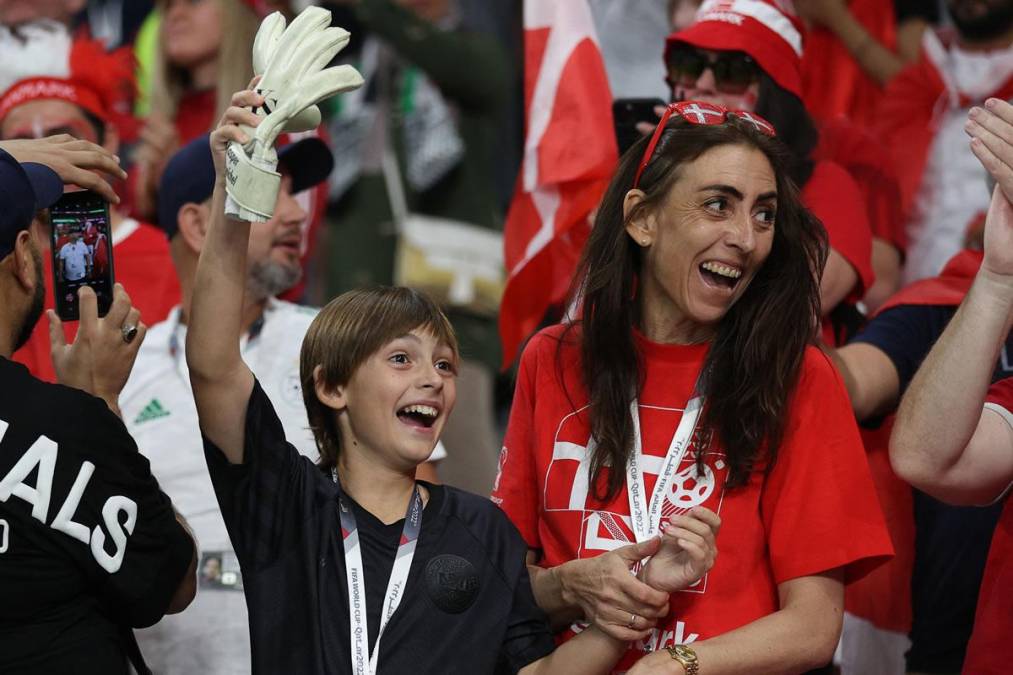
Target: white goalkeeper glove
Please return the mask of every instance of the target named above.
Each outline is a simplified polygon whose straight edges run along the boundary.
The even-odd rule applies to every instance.
[[[263,67],[263,76],[257,90],[265,97],[265,115],[256,129],[244,129],[251,139],[247,144],[229,143],[226,154],[226,215],[251,222],[269,220],[273,213],[282,176],[276,171],[277,155],[274,146],[276,138],[293,120],[300,125],[319,118],[319,111],[303,113],[309,108],[329,96],[358,87],[364,80],[352,66],[325,67],[348,42],[349,34],[341,28],[330,28],[330,11],[312,6],[305,10],[285,29],[284,18],[277,14],[270,15],[263,23],[269,23],[258,46],[253,49],[257,59],[270,58],[265,67],[262,60],[257,64]]]
[[[266,99],[264,105],[253,110],[258,116],[263,117],[270,113],[277,105],[276,92],[280,83],[274,80],[278,72],[267,73],[267,69],[273,58],[286,27],[285,17],[279,12],[275,12],[264,18],[254,39],[252,58],[254,75],[262,77],[256,86],[256,91]],[[317,128],[321,120],[320,109],[315,105],[311,105],[289,120],[282,130],[287,133],[307,131]],[[306,11],[312,11],[312,24],[307,20],[304,30],[322,30],[329,25],[331,19],[329,11],[313,6]]]

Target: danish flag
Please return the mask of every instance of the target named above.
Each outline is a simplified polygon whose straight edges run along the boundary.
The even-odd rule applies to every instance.
[[[524,0],[526,136],[521,170],[503,233],[508,278],[500,310],[499,324],[505,367],[512,363],[523,340],[534,332],[550,304],[562,301],[569,287],[579,254],[589,231],[588,216],[597,205],[617,164],[618,154],[612,122],[610,91],[587,0]]]

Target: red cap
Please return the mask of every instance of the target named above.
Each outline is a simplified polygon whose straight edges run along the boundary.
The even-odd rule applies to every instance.
[[[665,58],[676,43],[684,43],[703,49],[722,51],[740,51],[748,54],[780,86],[801,98],[801,80],[802,28],[797,18],[776,0],[704,0],[692,25],[669,36],[666,41]]]
[[[117,116],[128,114],[135,87],[133,72],[134,60],[128,48],[106,53],[103,43],[95,41],[75,40],[68,55],[69,73],[68,77],[39,75],[23,79],[10,86],[0,97],[0,122],[15,107],[33,100],[54,99],[64,100],[79,106],[107,123]]]

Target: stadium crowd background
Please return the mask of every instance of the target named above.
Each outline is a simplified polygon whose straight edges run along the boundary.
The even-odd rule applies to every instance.
[[[348,0],[326,3],[276,0],[0,0],[0,135],[4,140],[67,133],[101,144],[119,157],[129,176],[114,186],[122,201],[111,208],[116,273],[151,330],[120,401],[125,422],[165,490],[194,527],[204,550],[198,572],[208,587],[242,587],[225,532],[215,523],[202,535],[199,522],[210,492],[187,494],[195,469],[171,455],[177,448],[200,447],[193,404],[179,361],[213,173],[201,150],[230,100],[250,80],[252,42],[261,18],[276,10],[291,17],[310,4],[323,5],[353,38],[338,60],[355,65],[367,80],[363,88],[325,102],[319,129],[286,137],[280,162],[290,175],[260,258],[261,313],[249,322],[244,354],[261,381],[277,389],[275,405],[293,443],[311,458],[316,452],[305,418],[296,367],[301,339],[315,308],[353,287],[414,281],[427,290],[441,285],[440,250],[454,239],[425,241],[425,217],[474,232],[482,246],[507,246],[505,277],[516,272],[516,224],[526,150],[526,96],[538,71],[530,60],[532,31],[519,0]],[[963,132],[967,112],[990,97],[1013,98],[1013,1],[760,0],[787,23],[784,32],[759,33],[750,43],[699,29],[695,0],[587,0],[611,96],[595,102],[600,115],[611,116],[611,99],[705,99],[763,113],[807,166],[800,171],[803,200],[826,225],[831,250],[822,285],[824,343],[848,389],[894,549],[892,560],[847,587],[845,628],[835,662],[843,673],[960,673],[963,664],[993,531],[1003,506],[949,507],[908,486],[893,474],[886,452],[893,414],[904,390],[969,287],[982,258],[982,232],[992,189]],[[506,283],[507,293],[524,293],[527,315],[498,316],[502,277],[485,296],[477,280],[504,260],[477,265],[467,291],[443,302],[461,345],[458,406],[426,475],[485,496],[495,492],[522,340],[565,316],[564,299],[577,259],[561,251],[537,284]],[[211,606],[199,604],[139,634],[140,647],[156,672],[200,672],[202,649],[241,665],[249,649],[242,593]],[[53,381],[49,333],[43,321],[15,357],[38,377]],[[1002,350],[995,379],[1013,376],[1013,356]],[[606,133],[597,152],[617,159],[614,139]],[[799,35],[801,55],[783,54],[788,35]],[[706,10],[732,12],[736,3],[710,3]],[[580,225],[558,237],[584,242]],[[649,135],[661,110],[639,125]],[[720,64],[724,52],[750,57]],[[222,641],[217,628],[242,636]]]

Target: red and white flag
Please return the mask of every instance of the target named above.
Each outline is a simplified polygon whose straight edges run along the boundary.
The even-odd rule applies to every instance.
[[[526,138],[520,174],[505,225],[504,244],[508,280],[500,308],[499,326],[505,367],[512,363],[522,342],[536,329],[549,304],[562,302],[570,284],[581,249],[589,231],[588,216],[597,205],[617,164],[618,155],[611,112],[611,93],[587,0],[524,0]]]

